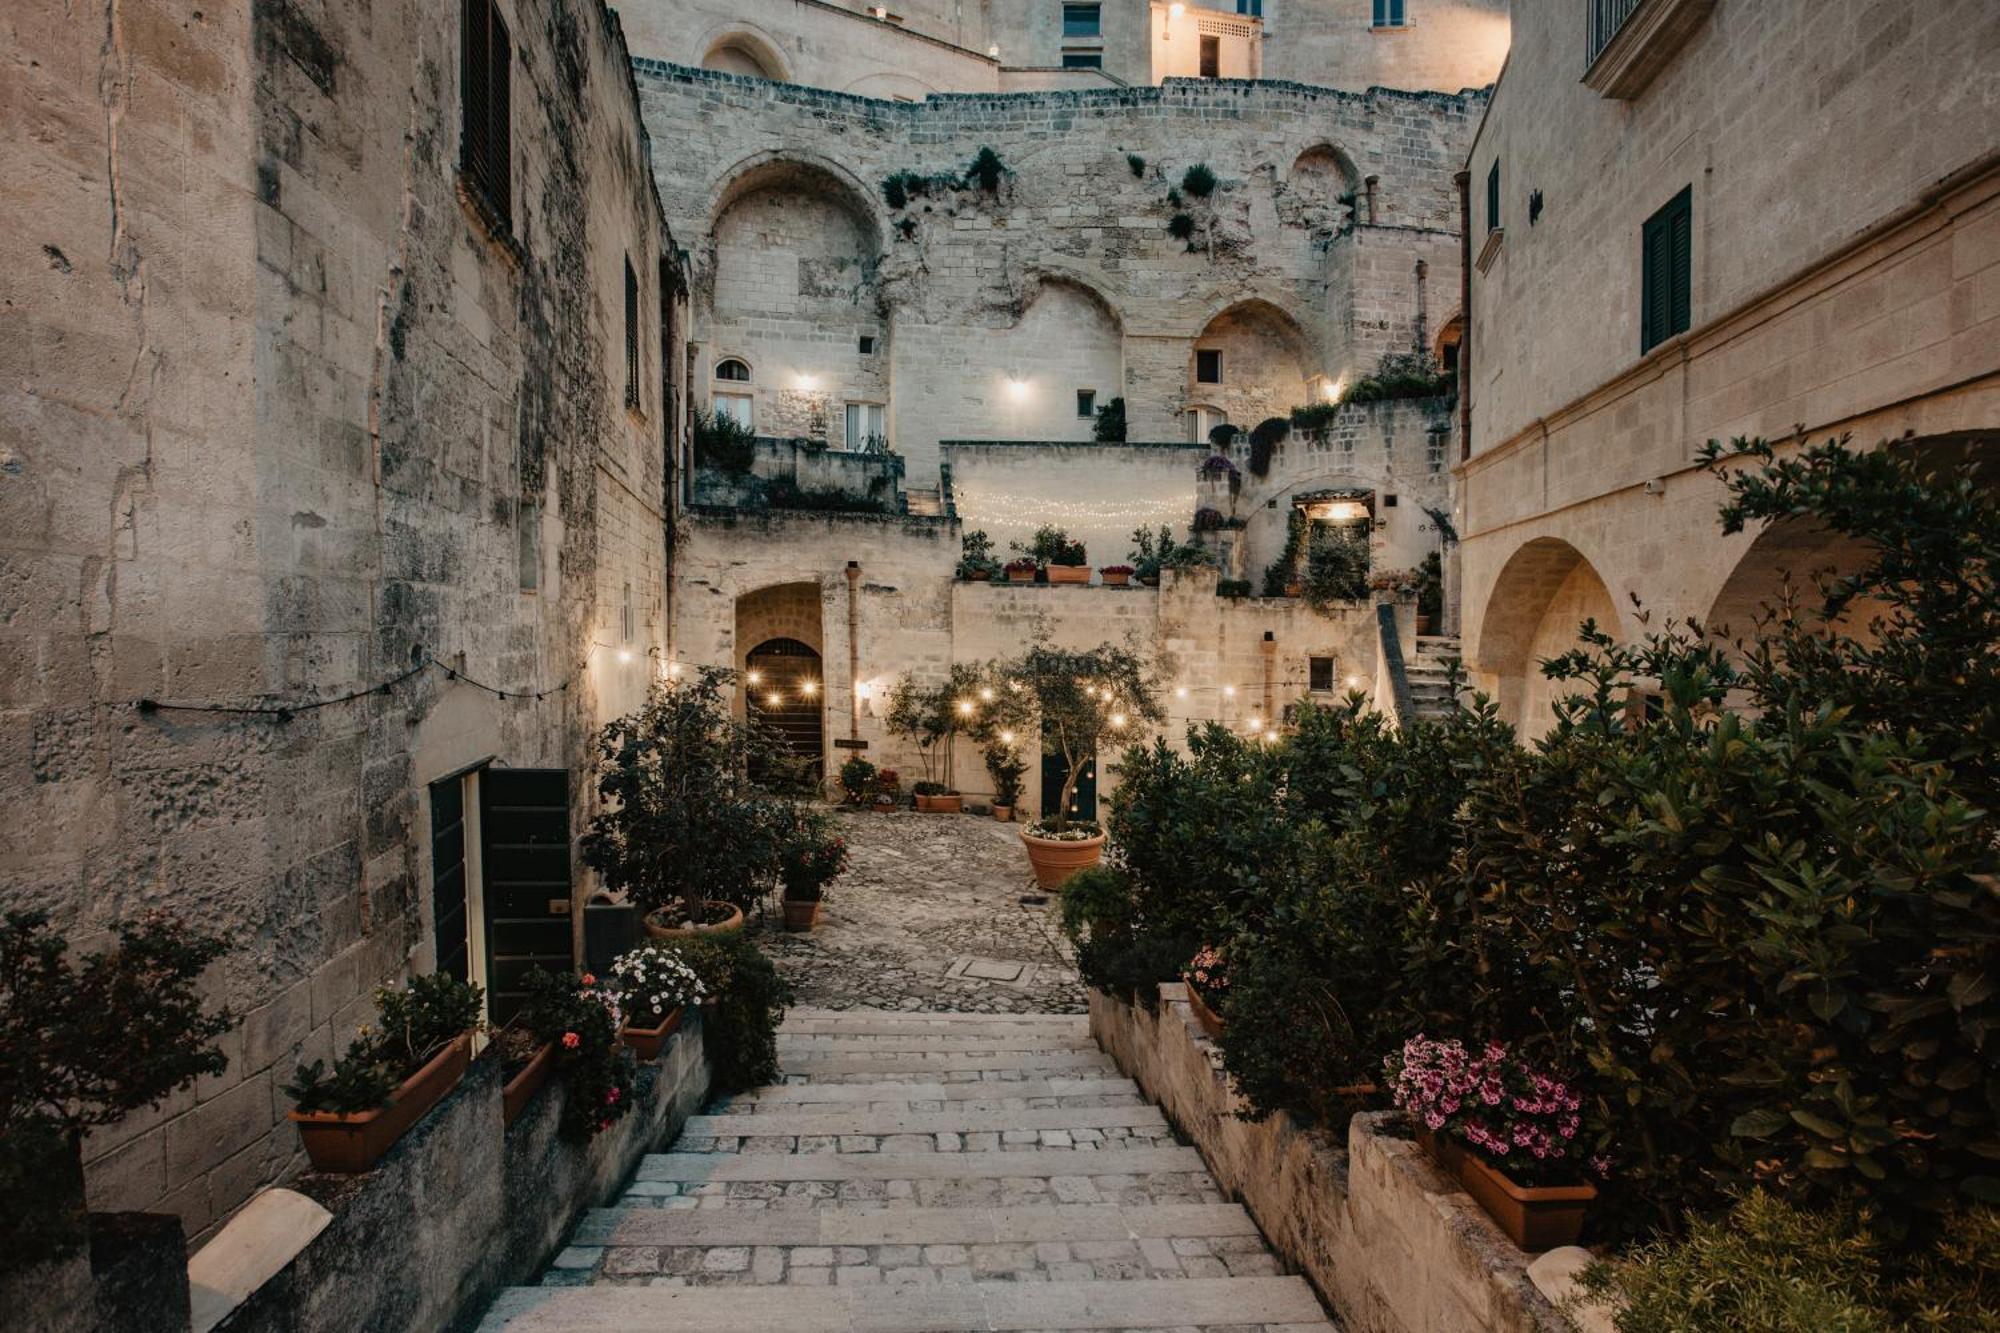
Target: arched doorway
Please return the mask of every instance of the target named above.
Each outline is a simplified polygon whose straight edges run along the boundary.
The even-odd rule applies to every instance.
[[[1560,538],[1544,537],[1525,543],[1505,563],[1487,599],[1473,658],[1474,669],[1492,676],[1501,717],[1516,727],[1523,739],[1531,740],[1544,734],[1554,722],[1553,704],[1572,687],[1543,677],[1539,663],[1577,647],[1580,623],[1588,619],[1616,639],[1625,637],[1616,606],[1601,576],[1580,551]]]
[[[772,638],[753,647],[746,658],[746,710],[751,721],[774,728],[794,757],[812,761],[816,770],[824,751],[823,701],[824,695],[820,653],[808,645],[792,638]]]

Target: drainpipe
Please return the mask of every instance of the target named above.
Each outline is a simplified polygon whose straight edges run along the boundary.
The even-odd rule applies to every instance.
[[[1275,725],[1274,706],[1274,670],[1276,647],[1274,632],[1267,630],[1264,634],[1262,643],[1263,665],[1263,716]]]
[[[858,561],[849,560],[845,568],[847,587],[848,674],[849,681],[848,700],[850,717],[849,736],[851,740],[859,740],[859,703],[858,592],[861,570]]]
[[[1471,398],[1471,351],[1472,347],[1471,274],[1473,269],[1471,235],[1470,170],[1460,170],[1453,178],[1459,194],[1461,230],[1461,308],[1463,323],[1458,352],[1458,382],[1461,440],[1461,460],[1470,459]]]

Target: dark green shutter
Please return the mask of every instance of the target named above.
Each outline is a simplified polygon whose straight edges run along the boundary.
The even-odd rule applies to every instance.
[[[1692,216],[1691,211],[1691,187],[1686,187],[1647,221],[1642,230],[1641,354],[1691,327]]]
[[[1499,226],[1500,198],[1500,164],[1496,158],[1490,168],[1486,184],[1486,193],[1487,215],[1486,228],[1489,233]]]

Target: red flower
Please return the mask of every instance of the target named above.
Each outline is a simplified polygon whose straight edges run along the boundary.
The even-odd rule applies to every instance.
[[[566,1049],[575,1050],[581,1045],[581,1039],[579,1034],[573,1031],[567,1031],[562,1038],[562,1044]]]
[[[620,1098],[620,1092],[618,1088],[612,1087],[607,1090],[606,1099],[607,1104],[616,1104]]]
[[[596,985],[596,979],[593,974],[587,973],[582,974],[582,983],[587,987]]]

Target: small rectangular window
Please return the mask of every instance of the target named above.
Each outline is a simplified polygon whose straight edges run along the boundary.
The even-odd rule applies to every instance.
[[[461,97],[462,126],[460,168],[503,227],[511,227],[511,42],[505,23],[490,0],[462,0]]]
[[[1373,0],[1373,27],[1400,27],[1405,25],[1405,0]]]
[[[1314,656],[1309,658],[1309,689],[1318,692],[1331,692],[1335,686],[1335,660],[1329,656]]]
[[[1197,349],[1196,354],[1196,382],[1203,384],[1221,384],[1223,372],[1222,365],[1222,353],[1220,349]]]
[[[858,353],[862,355],[872,355],[875,350],[875,337],[871,335],[859,335],[858,340]]]
[[[638,408],[641,400],[639,377],[640,373],[639,288],[638,279],[628,256],[624,266],[625,363],[626,380],[625,401],[628,408]]]
[[[1063,37],[1097,37],[1101,35],[1101,5],[1096,3],[1065,3],[1062,7]]]
[[[1199,77],[1212,79],[1219,77],[1219,36],[1209,35],[1201,35],[1199,41]]]
[[[1641,354],[1691,327],[1691,187],[1686,187],[1643,224],[1642,234]]]
[[[635,614],[631,584],[627,582],[623,586],[621,613],[621,642],[628,644],[633,641],[635,630]]]
[[[1237,0],[1236,7],[1236,12],[1240,15],[1252,17],[1261,17],[1263,0]]]
[[[539,587],[541,544],[540,508],[538,503],[523,499],[517,506],[517,558],[518,588],[522,593],[536,592]]]
[[[1500,164],[1497,158],[1490,167],[1486,183],[1486,229],[1489,234],[1499,227],[1500,197]]]
[[[1068,69],[1102,69],[1102,53],[1098,51],[1071,51],[1067,50],[1062,53],[1062,67]]]
[[[1076,394],[1077,416],[1081,418],[1092,418],[1095,414],[1095,390],[1079,389]]]
[[[887,451],[885,406],[877,403],[849,402],[845,408],[845,448],[854,452],[881,453]]]

